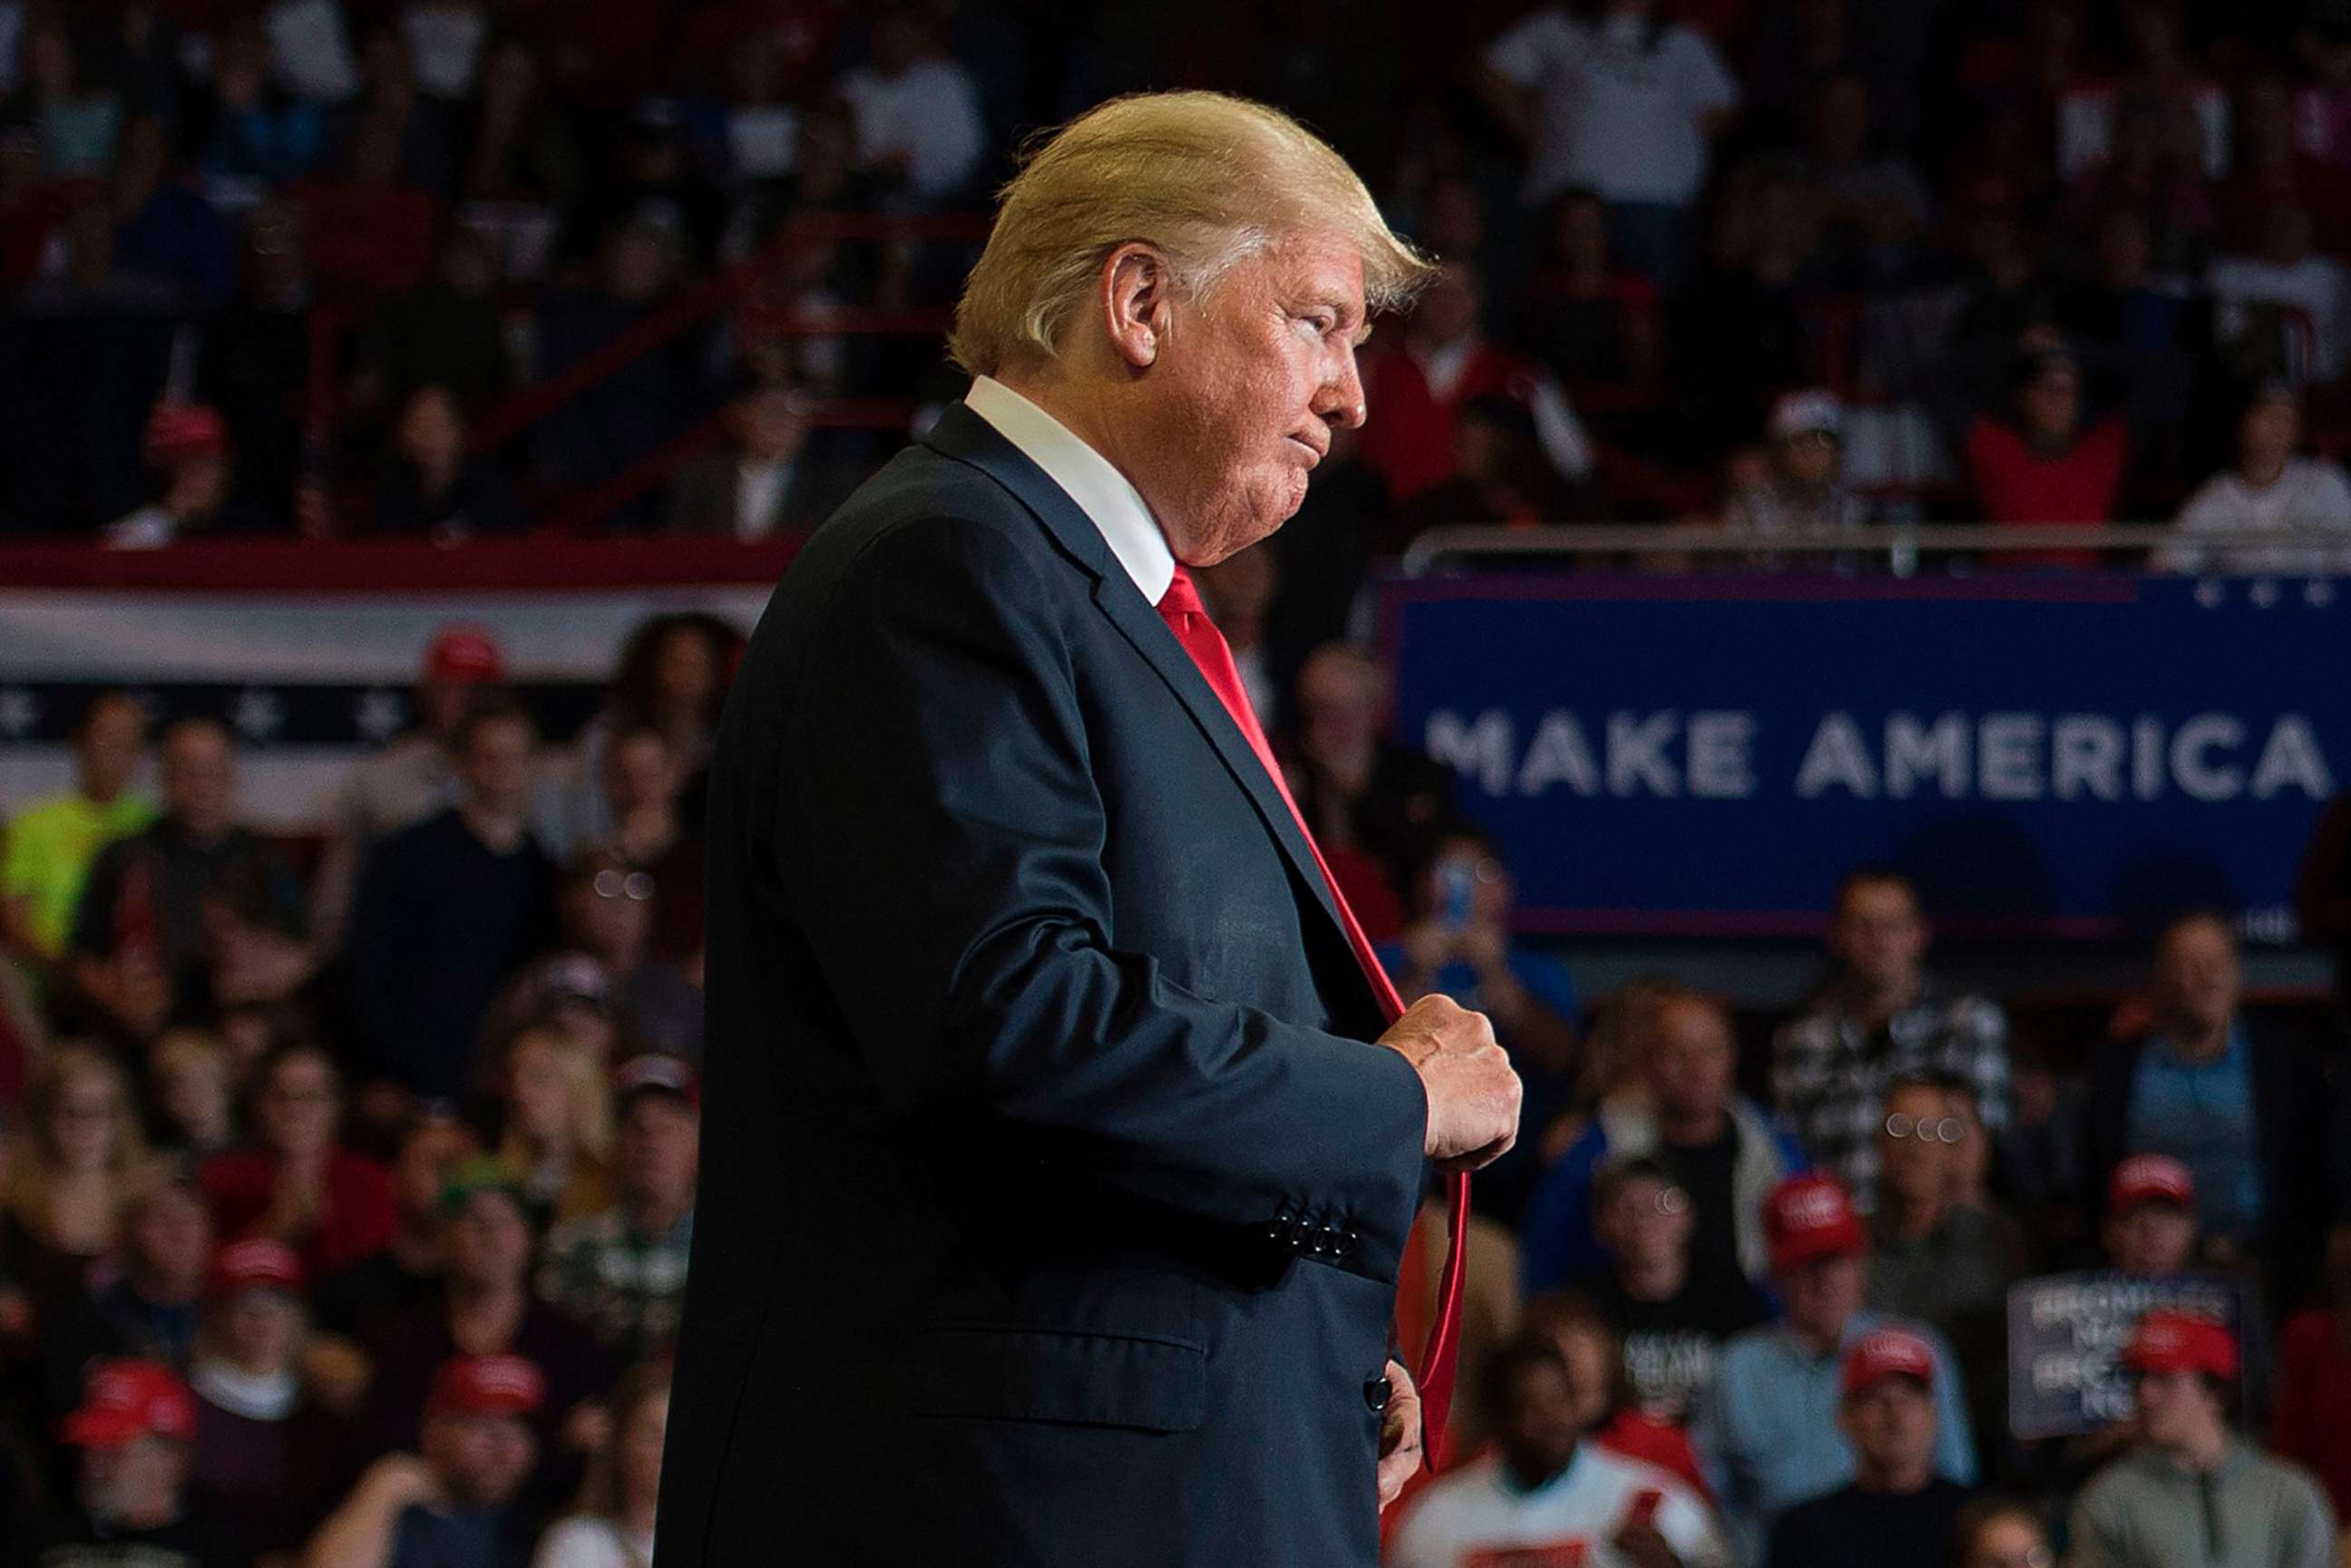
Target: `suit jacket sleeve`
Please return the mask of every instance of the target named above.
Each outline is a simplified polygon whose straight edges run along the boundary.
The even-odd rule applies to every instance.
[[[1032,553],[987,524],[942,518],[901,525],[872,545],[832,594],[783,731],[779,865],[786,891],[883,1096],[904,1112],[985,1115],[1042,1158],[1144,1197],[1218,1221],[1259,1227],[1285,1216],[1353,1231],[1359,1243],[1343,1261],[1376,1278],[1393,1279],[1422,1184],[1426,1102],[1417,1076],[1399,1054],[1269,1015],[1242,998],[1195,995],[1174,983],[1150,956],[1113,946],[1113,892],[1101,858],[1109,819],[1092,773],[1066,617],[1099,613],[1081,593],[1050,591]]]

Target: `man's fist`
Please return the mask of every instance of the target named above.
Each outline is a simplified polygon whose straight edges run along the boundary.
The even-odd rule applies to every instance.
[[[1425,1155],[1450,1171],[1477,1169],[1508,1150],[1516,1138],[1522,1091],[1520,1083],[1485,1016],[1463,1009],[1447,998],[1432,994],[1413,1004],[1377,1042],[1404,1055],[1422,1079],[1428,1103]]]

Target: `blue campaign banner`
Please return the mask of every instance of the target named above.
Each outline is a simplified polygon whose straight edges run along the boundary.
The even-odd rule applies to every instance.
[[[1522,925],[1531,931],[1685,936],[1802,935],[1817,930],[1839,876],[1862,863],[1907,870],[1947,930],[1977,935],[2117,938],[2186,907],[2226,907],[2255,939],[2291,940],[2296,864],[2321,808],[2351,762],[2351,580],[2020,576],[1909,581],[1801,577],[1647,579],[1595,575],[1396,580],[1383,586],[1383,639],[1395,677],[1396,735],[1456,769],[1458,804],[1501,840],[1520,890]]]

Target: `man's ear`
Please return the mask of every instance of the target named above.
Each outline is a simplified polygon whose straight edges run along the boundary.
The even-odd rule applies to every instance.
[[[1104,260],[1100,277],[1100,305],[1104,327],[1115,354],[1133,371],[1141,371],[1154,364],[1169,327],[1174,298],[1174,278],[1165,252],[1143,241],[1123,244]]]

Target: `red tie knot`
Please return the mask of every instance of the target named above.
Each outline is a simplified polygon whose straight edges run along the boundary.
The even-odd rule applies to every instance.
[[[1206,615],[1204,603],[1189,573],[1184,566],[1177,563],[1168,587],[1158,601],[1157,609],[1165,619],[1185,614]]]

